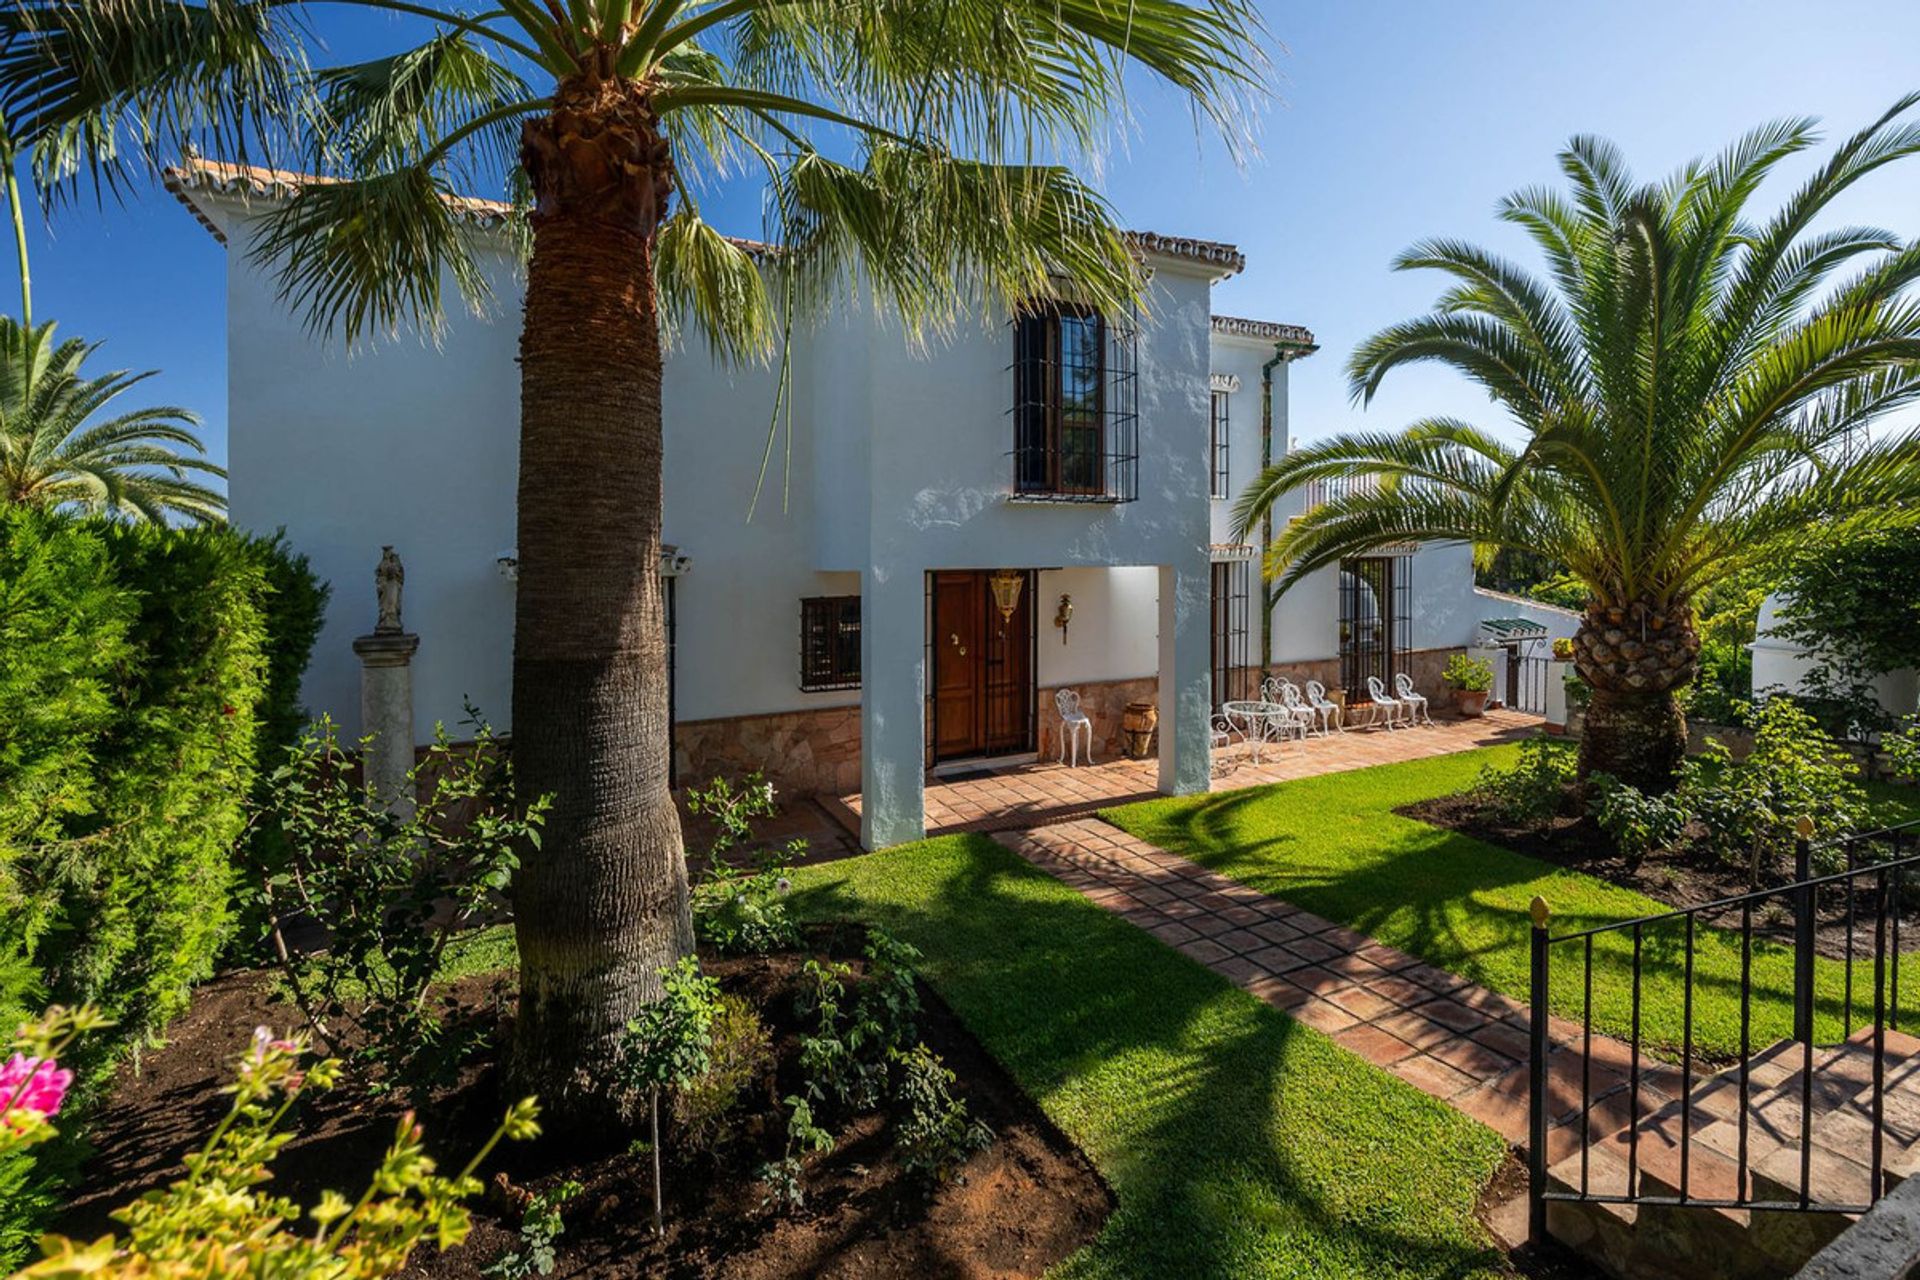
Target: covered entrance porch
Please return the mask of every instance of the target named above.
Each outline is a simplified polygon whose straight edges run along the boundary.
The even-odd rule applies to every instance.
[[[947,826],[949,814],[931,809],[928,798],[953,781],[997,777],[1008,763],[1030,765],[1057,742],[1056,690],[1086,691],[1097,732],[1107,734],[1120,713],[1105,705],[1116,697],[1156,699],[1159,759],[1134,763],[1133,777],[1161,795],[1205,791],[1209,781],[1210,629],[1212,584],[1202,546],[1190,566],[1086,564],[919,565],[896,571],[868,570],[862,581],[861,783],[858,803],[840,807],[870,850],[902,843]],[[1089,580],[1085,575],[1125,573],[1125,584]],[[1076,618],[1072,598],[1083,592]]]

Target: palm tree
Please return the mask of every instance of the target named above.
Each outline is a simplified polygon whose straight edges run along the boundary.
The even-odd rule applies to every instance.
[[[1262,78],[1253,11],[1240,0],[512,0],[467,9],[420,0],[345,0],[418,20],[424,41],[391,57],[309,71],[329,10],[298,0],[0,0],[0,108],[45,186],[58,193],[90,178],[108,189],[184,150],[281,162],[318,177],[269,210],[255,253],[312,323],[354,339],[438,322],[446,280],[473,306],[487,298],[457,191],[496,182],[524,201],[530,243],[523,314],[513,724],[517,774],[531,793],[552,795],[543,849],[528,858],[515,890],[522,981],[512,1066],[565,1116],[598,1109],[586,1082],[668,964],[692,947],[683,851],[667,783],[668,706],[660,584],[662,325],[689,322],[725,360],[769,359],[797,319],[834,298],[869,290],[918,338],[1064,285],[1095,305],[1123,306],[1141,291],[1137,266],[1103,202],[1063,165],[1107,142],[1130,75],[1156,81],[1235,143]],[[699,194],[740,174],[764,185],[769,245],[760,251],[723,236],[702,218]]]
[[[152,374],[118,371],[90,377],[81,367],[99,346],[72,338],[55,342],[53,323],[31,326],[0,316],[0,500],[159,522],[175,516],[195,523],[222,519],[226,506],[224,495],[190,478],[196,474],[225,478],[224,469],[202,457],[197,417],[182,408],[160,406],[138,409],[93,422],[116,398]]]
[[[1390,327],[1359,345],[1348,368],[1355,400],[1369,401],[1392,369],[1437,360],[1477,382],[1505,414],[1501,435],[1452,418],[1419,421],[1403,431],[1351,433],[1311,444],[1267,469],[1236,505],[1237,524],[1247,531],[1284,495],[1320,480],[1339,495],[1293,520],[1268,548],[1267,567],[1282,592],[1323,566],[1406,540],[1465,540],[1484,561],[1504,548],[1542,553],[1564,564],[1590,596],[1576,638],[1575,663],[1592,690],[1580,764],[1656,790],[1669,787],[1686,743],[1676,692],[1695,678],[1699,645],[1691,602],[1716,583],[1778,558],[1818,522],[1888,523],[1920,519],[1920,437],[1905,431],[1865,444],[1866,427],[1920,393],[1920,310],[1905,294],[1920,271],[1920,249],[1874,227],[1810,228],[1834,199],[1871,172],[1920,150],[1920,126],[1900,119],[1920,97],[1909,97],[1838,148],[1769,219],[1750,219],[1754,192],[1782,161],[1818,141],[1810,120],[1771,124],[1659,184],[1636,184],[1611,144],[1576,137],[1559,157],[1569,190],[1527,189],[1505,199],[1498,216],[1526,231],[1547,263],[1547,280],[1470,244],[1440,239],[1415,246],[1395,266],[1438,270],[1452,279],[1432,314]]]

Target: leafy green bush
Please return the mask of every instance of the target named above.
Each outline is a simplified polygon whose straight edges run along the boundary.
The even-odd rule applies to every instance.
[[[1521,743],[1518,760],[1510,768],[1485,767],[1469,794],[1493,815],[1508,823],[1540,823],[1562,812],[1570,801],[1570,790],[1577,778],[1577,756],[1568,744],[1537,736]]]
[[[1743,706],[1752,699],[1752,653],[1745,645],[1722,641],[1707,641],[1702,644],[1699,673],[1695,682],[1685,693],[1685,709],[1689,715],[1720,725],[1739,724]]]
[[[558,1263],[555,1241],[565,1232],[564,1205],[582,1192],[583,1188],[578,1181],[566,1180],[548,1190],[528,1195],[521,1209],[520,1244],[483,1269],[482,1275],[501,1277],[505,1280],[522,1280],[535,1275],[550,1275]]]
[[[1920,786],[1920,718],[1910,718],[1899,731],[1888,735],[1883,741],[1882,745],[1887,757],[1889,771],[1895,779]]]
[[[77,1047],[80,1111],[116,1054],[155,1035],[185,1003],[191,984],[208,974],[231,927],[232,848],[243,829],[245,802],[257,779],[257,761],[286,717],[274,708],[296,705],[298,680],[312,642],[321,588],[282,544],[216,525],[186,529],[122,525],[0,505],[0,1026],[14,1026],[41,1003],[97,1004],[116,1026]],[[70,1161],[75,1143],[65,1141],[0,1159],[0,1265],[13,1261],[36,1232],[35,1215],[55,1201],[50,1166]]]
[[[724,777],[716,777],[704,788],[688,788],[686,805],[691,813],[711,819],[716,831],[704,866],[697,875],[691,890],[691,911],[699,941],[727,954],[762,954],[796,945],[800,935],[784,901],[791,887],[791,866],[806,853],[806,841],[790,841],[782,856],[763,850],[750,870],[740,868],[727,855],[751,838],[755,820],[774,814],[774,788],[756,771],[736,786]]]
[[[350,1022],[363,1034],[358,1059],[379,1068],[376,1087],[421,1090],[445,1082],[490,1030],[485,1013],[452,1002],[437,1013],[427,999],[449,941],[502,901],[524,846],[536,849],[548,801],[543,797],[521,806],[513,795],[511,765],[488,725],[469,709],[472,738],[458,745],[437,725],[434,744],[408,777],[415,806],[397,816],[373,799],[353,775],[352,762],[325,718],[292,747],[267,781],[259,823],[273,838],[253,843],[250,869],[290,993],[316,1038],[342,1053],[341,1024]],[[282,926],[294,917],[318,925],[326,934],[325,948],[302,952],[285,945]]]
[[[952,1096],[951,1089],[957,1078],[924,1043],[894,1055],[899,1075],[896,1097],[900,1107],[894,1121],[895,1142],[903,1166],[910,1175],[932,1184],[949,1181],[973,1154],[991,1145],[994,1136],[987,1126],[970,1118],[965,1102]]]
[[[771,1034],[749,1002],[736,994],[721,994],[707,1029],[707,1066],[681,1081],[673,1099],[673,1117],[684,1144],[692,1150],[711,1151],[723,1144],[733,1133],[736,1115],[751,1086],[767,1077],[773,1063]]]
[[[1626,856],[1636,857],[1689,840],[1714,859],[1744,867],[1753,886],[1790,867],[1802,822],[1809,823],[1817,873],[1840,869],[1821,860],[1822,844],[1877,824],[1879,817],[1857,777],[1852,758],[1792,698],[1776,697],[1756,708],[1742,705],[1738,712],[1754,731],[1754,747],[1739,761],[1722,742],[1709,738],[1705,751],[1684,763],[1678,788],[1668,797],[1651,797],[1603,775],[1595,775],[1596,817]]]
[[[1485,692],[1492,688],[1494,674],[1492,664],[1486,660],[1472,657],[1465,653],[1456,652],[1448,658],[1442,673],[1443,682],[1450,688],[1468,692]]]
[[[157,1031],[184,1004],[190,984],[207,974],[230,924],[231,850],[240,833],[260,754],[296,699],[322,591],[284,545],[219,526],[179,529],[69,518],[6,507],[0,516],[0,1018],[14,1022],[39,1001],[95,1002],[117,1023],[117,1033],[88,1043],[87,1057],[100,1059]]]
[[[1652,852],[1675,845],[1684,837],[1689,819],[1689,810],[1677,796],[1649,796],[1607,774],[1597,772],[1590,776],[1591,811],[1598,824],[1613,840],[1621,855],[1637,862]]]
[[[1750,882],[1758,885],[1765,871],[1791,857],[1802,818],[1810,824],[1816,845],[1871,825],[1875,812],[1857,778],[1854,762],[1793,699],[1776,697],[1753,710],[1749,717],[1756,741],[1746,758],[1735,763],[1727,747],[1710,739],[1704,752],[1685,764],[1679,791],[1689,811],[1705,827],[1705,846],[1723,860],[1747,865]]]

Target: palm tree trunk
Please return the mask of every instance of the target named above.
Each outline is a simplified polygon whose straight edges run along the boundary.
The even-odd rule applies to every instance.
[[[1590,773],[1605,772],[1648,794],[1661,794],[1673,789],[1687,746],[1687,727],[1676,696],[1671,691],[1648,694],[1594,688],[1586,713],[1579,753],[1579,777],[1583,782]]]
[[[539,1092],[548,1115],[560,1123],[594,1123],[609,1108],[603,1075],[621,1028],[660,991],[659,971],[693,949],[686,871],[677,815],[668,789],[669,697],[659,565],[662,499],[662,355],[650,255],[671,180],[664,142],[646,105],[605,84],[564,86],[553,116],[528,124],[522,146],[537,198],[523,333],[512,749],[521,792],[553,797],[540,849],[528,851],[514,893],[522,981],[511,1064],[517,1086]]]
[[[1676,694],[1697,676],[1700,641],[1690,605],[1683,601],[1663,605],[1642,599],[1625,606],[1591,603],[1574,638],[1575,662],[1592,691],[1580,745],[1579,777],[1602,771],[1651,794],[1672,790],[1687,747],[1687,727]]]

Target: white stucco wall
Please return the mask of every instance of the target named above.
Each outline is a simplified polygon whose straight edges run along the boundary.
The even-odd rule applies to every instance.
[[[1756,641],[1750,646],[1753,657],[1752,688],[1757,696],[1781,689],[1790,693],[1803,692],[1805,679],[1814,665],[1814,658],[1795,643],[1775,633],[1784,602],[1776,595],[1763,599],[1756,626]],[[1872,683],[1879,703],[1888,713],[1897,716],[1913,714],[1920,705],[1920,671],[1905,669],[1879,675]]]
[[[1038,567],[1039,684],[1162,677],[1162,786],[1173,791],[1206,787],[1209,543],[1228,502],[1209,503],[1210,268],[1172,258],[1157,262],[1139,345],[1139,499],[1114,505],[1011,502],[1011,377],[1005,316],[993,317],[923,352],[866,305],[847,306],[795,340],[789,409],[774,419],[775,371],[716,368],[699,345],[669,354],[664,395],[667,417],[665,538],[692,559],[677,583],[677,715],[684,721],[862,703],[866,756],[895,777],[867,779],[876,811],[917,814],[924,690],[924,579],[929,568]],[[227,234],[233,520],[261,531],[281,527],[335,589],[303,695],[357,734],[359,669],[349,642],[372,625],[370,576],[382,545],[394,544],[408,565],[406,624],[422,637],[414,668],[417,739],[471,701],[509,730],[513,584],[495,561],[513,547],[518,410],[518,278],[504,254],[486,258],[499,304],[494,319],[453,314],[435,346],[408,337],[353,355],[311,336],[250,258],[252,211],[225,194],[195,196]],[[863,596],[864,689],[811,695],[798,689],[798,609],[805,595]],[[1259,343],[1234,357],[1249,364],[1234,402],[1234,486],[1251,479],[1259,457]],[[1060,593],[1073,594],[1076,616],[1065,645],[1050,622]],[[747,519],[771,424],[779,431],[758,506]],[[1284,424],[1284,367],[1276,371],[1276,421]]]

